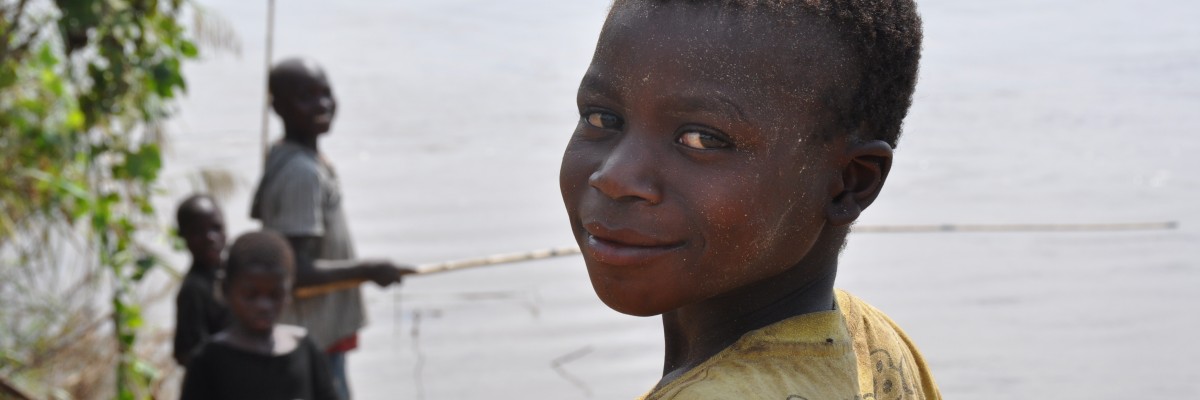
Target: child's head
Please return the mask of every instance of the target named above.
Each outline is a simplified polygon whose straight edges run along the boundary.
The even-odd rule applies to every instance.
[[[288,134],[299,134],[315,136],[329,131],[337,106],[329,81],[322,67],[311,59],[292,58],[277,63],[271,70],[268,84],[274,110],[282,119]]]
[[[220,208],[210,196],[202,194],[190,196],[181,202],[177,209],[176,218],[179,237],[183,239],[196,264],[215,269],[220,266],[221,253],[226,243],[225,222]]]
[[[230,249],[226,263],[222,288],[225,300],[236,322],[249,330],[256,332],[265,332],[270,330],[289,300],[292,286],[294,266],[292,251],[286,239],[278,233],[267,231],[246,233],[237,238]]]
[[[604,26],[592,62],[577,94],[581,119],[564,155],[560,183],[571,223],[584,254],[593,286],[602,300],[617,311],[651,316],[747,289],[785,273],[797,287],[831,274],[850,223],[874,200],[888,173],[894,146],[915,85],[921,32],[914,5],[908,1],[872,2],[826,0],[731,0],[723,1],[617,0]]]

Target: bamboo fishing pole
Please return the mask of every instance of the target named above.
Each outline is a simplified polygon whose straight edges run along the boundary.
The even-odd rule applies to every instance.
[[[909,225],[891,225],[859,226],[852,228],[852,232],[857,233],[923,233],[946,232],[1075,232],[1098,231],[1130,231],[1153,230],[1169,230],[1177,228],[1178,223],[1174,221],[1164,221],[1160,222],[1106,223],[1054,224],[951,224]]]
[[[420,265],[415,268],[416,272],[409,275],[426,275],[477,267],[529,261],[577,254],[581,253],[579,248],[573,246],[555,247],[525,252],[500,254],[483,257]],[[295,298],[306,298],[346,289],[355,288],[367,280],[348,280],[322,285],[297,288],[292,292]]]
[[[1178,223],[1174,221],[1157,222],[1070,224],[941,224],[919,225],[873,225],[859,226],[852,228],[852,233],[931,233],[954,232],[974,233],[989,232],[1069,232],[1170,230],[1178,228]],[[418,266],[414,275],[425,275],[493,265],[512,263],[579,254],[581,250],[572,246],[517,253],[500,254],[491,256],[422,265]],[[367,280],[349,280],[314,286],[298,288],[293,291],[294,296],[301,299],[357,287]]]

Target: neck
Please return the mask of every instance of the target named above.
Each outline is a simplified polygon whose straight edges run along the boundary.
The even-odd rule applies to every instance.
[[[199,258],[193,258],[191,269],[194,270],[209,273],[215,273],[219,269],[219,265],[215,264],[211,264]]]
[[[302,146],[315,152],[319,152],[318,147],[317,135],[298,132],[292,129],[286,129],[284,140]]]
[[[235,321],[228,327],[229,338],[235,345],[250,350],[270,354],[274,348],[273,328],[266,331],[257,331],[246,328],[244,325]]]
[[[832,257],[820,257],[823,262],[802,262],[788,271],[729,293],[663,314],[665,344],[664,375],[659,385],[669,382],[730,346],[746,333],[798,315],[831,310],[834,302],[833,284],[836,273],[836,250]]]

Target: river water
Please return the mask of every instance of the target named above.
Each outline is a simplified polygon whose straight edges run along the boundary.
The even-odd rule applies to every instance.
[[[1200,348],[1193,339],[1200,326],[1200,179],[1194,171],[1200,142],[1200,3],[1186,0],[1015,1],[1005,2],[929,0],[919,3],[927,31],[920,83],[888,187],[859,224],[1179,222],[1179,229],[1143,232],[854,234],[843,258],[838,284],[888,312],[921,346],[946,398],[1200,398]],[[322,141],[323,150],[338,168],[359,253],[415,264],[573,244],[555,179],[562,150],[576,122],[574,91],[588,63],[608,0],[415,1],[411,0],[332,2],[293,0],[278,4],[275,56],[308,55],[326,65],[341,106],[332,133]],[[658,318],[634,318],[611,311],[595,298],[578,257],[409,279],[400,290],[366,290],[371,322],[348,366],[358,399],[538,399],[633,398],[652,386],[661,370],[662,342]],[[191,89],[170,129],[164,205],[186,194],[195,170],[214,167],[234,172],[241,188],[224,204],[232,235],[257,227],[247,217],[250,191],[259,173],[266,3],[208,0],[202,3],[228,20],[241,38],[242,54],[211,54],[185,68]]]

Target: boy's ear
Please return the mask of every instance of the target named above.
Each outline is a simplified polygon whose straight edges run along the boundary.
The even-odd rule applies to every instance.
[[[880,140],[873,140],[861,143],[852,143],[848,146],[841,165],[840,179],[834,179],[831,192],[832,201],[826,206],[827,220],[835,226],[843,226],[854,222],[879,194],[890,170],[893,157],[893,148],[887,143]]]

